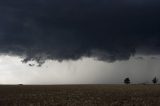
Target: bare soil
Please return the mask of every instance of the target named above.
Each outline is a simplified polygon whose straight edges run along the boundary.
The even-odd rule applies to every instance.
[[[0,88],[0,106],[160,106],[160,85],[1,85]]]

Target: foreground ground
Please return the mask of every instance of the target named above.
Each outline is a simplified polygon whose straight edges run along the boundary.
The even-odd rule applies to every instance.
[[[19,85],[11,86],[7,85],[9,86],[0,86],[0,106],[160,106],[160,85],[78,85],[50,86],[31,86]]]

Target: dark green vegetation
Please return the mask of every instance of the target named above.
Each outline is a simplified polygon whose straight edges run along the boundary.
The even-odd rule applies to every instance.
[[[0,106],[159,106],[160,104],[160,85],[69,85],[59,86],[61,85],[53,86],[31,86],[19,85],[11,86],[7,85],[9,86],[0,86]]]

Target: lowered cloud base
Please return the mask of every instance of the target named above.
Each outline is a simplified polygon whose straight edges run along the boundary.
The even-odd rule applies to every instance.
[[[160,10],[160,2],[156,0],[125,0],[121,1],[117,0],[80,0],[76,1],[70,0],[23,0],[6,0],[4,1],[0,1],[0,45],[0,53],[4,55],[15,55],[24,58],[23,62],[33,61],[37,61],[41,65],[48,59],[63,61],[64,60],[75,60],[79,59],[83,57],[94,57],[100,60],[112,62],[118,60],[128,60],[132,56],[136,54],[149,55],[154,55],[160,54]]]

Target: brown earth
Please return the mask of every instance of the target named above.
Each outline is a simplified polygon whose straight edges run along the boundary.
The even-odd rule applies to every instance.
[[[160,106],[160,85],[34,85],[1,85],[0,88],[0,106]]]

